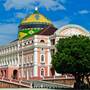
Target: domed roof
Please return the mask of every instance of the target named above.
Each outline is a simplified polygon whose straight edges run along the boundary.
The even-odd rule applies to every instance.
[[[63,26],[57,30],[54,34],[56,34],[56,35],[65,37],[75,35],[80,35],[89,36],[89,33],[86,29],[79,25],[73,24],[70,24]]]
[[[51,24],[51,21],[46,18],[46,17],[39,13],[38,9],[36,9],[34,13],[27,17],[23,20],[22,19],[21,24],[37,24],[35,23],[39,24],[40,23]]]
[[[56,29],[51,22],[51,21],[46,18],[46,17],[39,13],[38,9],[36,8],[33,14],[32,14],[28,16],[23,20],[22,21],[19,26],[18,36],[19,40],[25,39],[31,37],[31,36],[40,34],[41,35],[50,35],[56,31]]]

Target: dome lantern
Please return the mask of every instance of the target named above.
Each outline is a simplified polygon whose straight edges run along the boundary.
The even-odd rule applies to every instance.
[[[35,7],[35,11],[38,11],[38,7]]]

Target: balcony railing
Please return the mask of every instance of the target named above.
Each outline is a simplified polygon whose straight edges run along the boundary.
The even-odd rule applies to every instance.
[[[20,63],[19,67],[28,67],[33,66],[33,63],[28,63],[26,64],[21,65]]]

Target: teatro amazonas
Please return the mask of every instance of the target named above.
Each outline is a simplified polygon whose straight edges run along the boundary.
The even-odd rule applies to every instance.
[[[32,15],[26,15],[28,16],[24,18],[18,26],[18,38],[15,40],[5,45],[1,46],[0,47],[0,77],[3,77],[11,79],[21,79],[25,80],[36,79],[40,80],[44,78],[59,76],[62,75],[57,73],[56,72],[52,67],[51,62],[52,58],[52,54],[56,51],[55,45],[59,39],[59,38],[63,38],[68,37],[74,35],[81,35],[90,36],[90,33],[84,28],[78,25],[70,24],[60,27],[59,29],[55,27],[49,19],[40,13],[38,9],[36,8]]]

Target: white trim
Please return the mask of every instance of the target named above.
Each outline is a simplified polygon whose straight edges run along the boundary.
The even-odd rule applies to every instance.
[[[23,66],[23,50],[22,52],[22,78],[24,73]]]
[[[20,63],[20,60],[19,51],[17,55],[18,55],[18,67]]]
[[[33,69],[33,74],[34,72],[33,76],[36,77],[38,76],[38,66],[35,65]]]
[[[52,39],[48,38],[48,46],[51,46],[51,41],[50,40]]]
[[[61,74],[56,72],[55,70],[55,76],[61,76]]]
[[[34,64],[38,65],[37,64],[38,59],[37,61],[38,58],[36,57],[38,57],[37,52],[37,48],[34,48]]]

